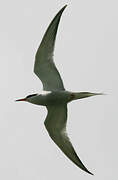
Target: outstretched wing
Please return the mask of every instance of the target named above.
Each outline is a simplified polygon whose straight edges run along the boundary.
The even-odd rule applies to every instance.
[[[49,106],[47,107],[48,111],[48,113],[44,124],[49,134],[52,139],[63,152],[68,158],[72,161],[80,168],[90,174],[93,175],[92,173],[87,170],[87,169],[83,164],[77,155],[67,135],[66,130],[67,112],[67,105],[60,105],[58,106]]]
[[[64,90],[64,88],[62,80],[58,71],[54,63],[53,58],[53,54],[55,42],[57,31],[60,19],[63,12],[66,7],[65,5],[58,13],[54,18],[50,24],[47,30],[37,51],[35,59],[34,72],[40,79],[42,81],[43,85],[43,90],[49,91],[52,90]]]

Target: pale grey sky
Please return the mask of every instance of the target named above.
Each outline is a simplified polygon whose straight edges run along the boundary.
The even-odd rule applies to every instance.
[[[89,180],[94,178],[94,180],[109,180],[118,178],[118,154],[118,109],[118,46],[118,2],[115,0],[101,0],[97,1],[93,0],[76,1],[56,0],[46,1],[48,0],[22,0],[18,1],[14,0],[8,1],[5,0],[0,2],[0,71],[0,80],[1,84],[0,89],[0,101],[1,105],[0,122],[0,179],[5,180],[58,180],[62,179],[75,180]],[[15,99],[20,98],[32,93],[42,90],[42,84],[33,72],[34,59],[35,53],[46,29],[52,19],[56,14],[65,4],[69,4],[62,16],[58,31],[55,49],[55,62],[63,79],[66,89],[74,91],[80,91],[103,92],[108,96],[98,96],[72,102],[68,107],[69,111],[68,120],[68,131],[76,151],[79,156],[85,165],[91,172],[96,175],[92,176],[82,171],[69,160],[65,156],[51,140],[43,124],[47,113],[45,108],[26,103],[18,103],[14,102]]]

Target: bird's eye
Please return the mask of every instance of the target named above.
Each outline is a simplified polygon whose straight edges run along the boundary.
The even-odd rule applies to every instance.
[[[30,95],[29,95],[25,98],[28,98],[38,95],[36,94],[32,94]]]

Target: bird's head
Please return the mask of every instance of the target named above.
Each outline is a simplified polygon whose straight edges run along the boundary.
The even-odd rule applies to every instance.
[[[16,101],[23,101],[30,102],[32,98],[33,97],[38,95],[36,94],[32,94],[27,96],[26,97],[21,99],[17,99]]]

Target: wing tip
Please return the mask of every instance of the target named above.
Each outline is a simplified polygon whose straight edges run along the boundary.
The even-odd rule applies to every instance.
[[[91,175],[95,175],[89,171],[86,171]]]
[[[84,168],[81,168],[81,169],[91,175],[95,175],[91,172],[84,166]]]
[[[63,8],[65,9],[68,5],[66,3]]]
[[[91,175],[95,175],[91,172],[84,166],[84,168],[79,166],[78,166],[80,169],[87,173]]]
[[[60,13],[62,14],[65,9],[68,5],[66,3],[66,6],[65,4],[59,12]]]

